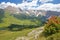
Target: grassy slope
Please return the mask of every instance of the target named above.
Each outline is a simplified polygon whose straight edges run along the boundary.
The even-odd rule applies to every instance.
[[[18,37],[22,36],[26,36],[27,34],[28,33],[34,29],[25,29],[21,31],[10,31],[6,30],[4,31],[0,31],[0,40],[13,40],[17,38]]]

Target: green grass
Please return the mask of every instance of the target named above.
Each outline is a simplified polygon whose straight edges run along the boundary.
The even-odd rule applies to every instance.
[[[0,27],[7,27],[11,25],[11,24],[24,25],[37,25],[41,23],[41,22],[37,20],[34,22],[28,19],[21,20],[16,18],[9,13],[10,12],[6,12],[5,11],[4,16],[1,20],[3,21],[0,23]]]
[[[18,37],[22,36],[26,36],[27,34],[28,33],[34,29],[25,29],[21,31],[7,31],[9,30],[0,31],[0,40],[14,40]]]

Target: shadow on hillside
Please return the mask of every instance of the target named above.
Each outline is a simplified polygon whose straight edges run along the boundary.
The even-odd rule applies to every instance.
[[[4,18],[4,10],[2,9],[0,9],[0,24],[2,22],[2,18]]]
[[[24,29],[28,29],[26,28],[30,29],[40,27],[36,25],[19,25],[13,24],[7,27],[9,31],[20,31]]]
[[[0,31],[3,30],[15,31],[20,31],[24,29],[30,29],[39,27],[41,26],[35,25],[23,25],[11,24],[10,26],[6,27],[0,28]]]

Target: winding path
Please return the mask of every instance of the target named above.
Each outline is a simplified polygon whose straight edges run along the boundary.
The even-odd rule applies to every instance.
[[[33,30],[27,34],[27,36],[18,37],[14,40],[29,40],[34,39],[32,40],[37,40],[37,39],[42,32],[43,32],[44,28],[45,27],[38,27],[40,28],[35,28],[37,29]]]

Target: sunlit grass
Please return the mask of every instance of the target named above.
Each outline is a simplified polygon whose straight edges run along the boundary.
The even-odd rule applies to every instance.
[[[0,40],[13,40],[17,38],[17,37],[26,36],[27,34],[28,33],[34,29],[25,29],[21,31],[10,31],[6,30],[4,31],[0,31]]]

